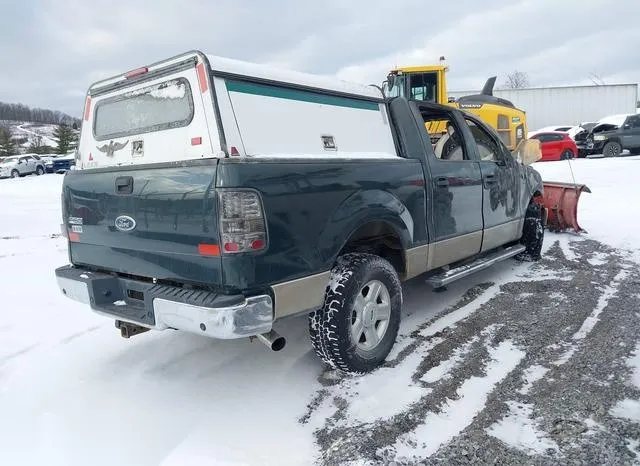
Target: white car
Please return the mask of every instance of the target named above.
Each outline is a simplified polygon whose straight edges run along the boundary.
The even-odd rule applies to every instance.
[[[0,178],[15,178],[32,174],[41,175],[45,173],[45,167],[43,161],[36,155],[27,154],[27,155],[6,157],[0,164]]]
[[[546,132],[567,132],[574,126],[572,125],[566,125],[562,126],[548,126],[538,129],[534,131],[529,131],[528,134],[528,138],[530,138],[535,135],[539,133]]]

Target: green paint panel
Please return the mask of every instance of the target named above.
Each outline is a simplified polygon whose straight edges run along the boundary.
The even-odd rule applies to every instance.
[[[228,92],[235,92],[292,100],[336,106],[367,110],[379,111],[378,104],[374,102],[345,97],[341,97],[313,92],[268,85],[238,81],[226,80],[226,87]]]

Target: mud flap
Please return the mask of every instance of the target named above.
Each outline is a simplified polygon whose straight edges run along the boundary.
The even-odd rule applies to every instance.
[[[543,206],[547,209],[547,216],[546,227],[551,231],[560,232],[572,228],[576,233],[587,232],[578,224],[577,215],[577,208],[579,199],[582,192],[592,192],[585,184],[578,184],[555,182],[543,182],[544,191],[544,195],[542,199]]]

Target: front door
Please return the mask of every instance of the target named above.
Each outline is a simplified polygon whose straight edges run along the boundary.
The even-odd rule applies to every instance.
[[[428,227],[432,233],[431,238],[433,246],[428,258],[428,268],[433,269],[471,256],[481,251],[483,221],[482,210],[482,178],[479,164],[468,144],[468,138],[460,138],[462,122],[455,118],[453,112],[443,109],[424,106],[419,106],[424,122],[431,128],[435,128],[429,134],[432,144],[433,152],[428,152],[427,157],[431,177],[426,194],[431,196],[432,214]]]
[[[473,136],[474,145],[473,149],[477,155],[482,176],[482,187],[483,191],[482,210],[484,218],[484,233],[482,243],[483,252],[520,238],[523,226],[522,219],[523,214],[520,207],[522,172],[506,147],[499,140],[484,124],[477,119],[465,116],[464,119]]]
[[[640,115],[634,115],[628,117],[624,124],[622,128],[622,142],[625,149],[640,149]]]

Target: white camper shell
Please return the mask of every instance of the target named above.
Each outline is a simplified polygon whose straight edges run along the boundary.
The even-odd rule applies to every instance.
[[[204,158],[235,157],[281,157],[364,158],[397,157],[397,152],[382,94],[376,87],[351,83],[327,77],[271,68],[266,66],[213,56],[194,51],[95,83],[89,89],[86,100],[76,166],[79,170],[114,166],[171,163]]]

